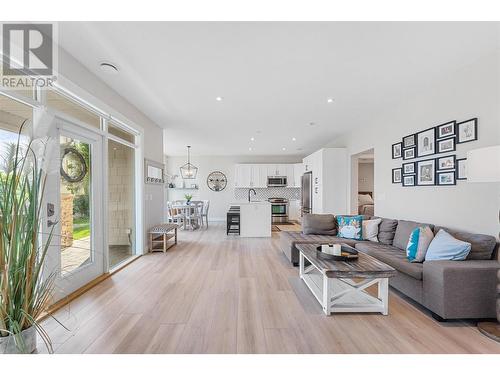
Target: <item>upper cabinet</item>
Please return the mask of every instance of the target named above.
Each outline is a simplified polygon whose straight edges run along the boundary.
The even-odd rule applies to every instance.
[[[294,164],[237,164],[235,170],[235,181],[234,186],[241,188],[263,188],[267,187],[267,177],[283,176],[287,177],[287,187],[300,187],[300,181],[298,186],[295,179],[295,169]]]

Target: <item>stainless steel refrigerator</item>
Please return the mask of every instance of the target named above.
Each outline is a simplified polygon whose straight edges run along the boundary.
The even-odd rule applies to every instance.
[[[312,172],[308,172],[303,174],[301,178],[301,216],[308,213],[312,213]]]

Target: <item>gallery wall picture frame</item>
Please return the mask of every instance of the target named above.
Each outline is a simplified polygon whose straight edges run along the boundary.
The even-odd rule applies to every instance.
[[[449,121],[449,122],[441,124],[436,127],[437,135],[437,139],[441,139],[450,137],[451,136],[456,136],[456,121]]]
[[[404,149],[403,150],[403,160],[405,160],[414,159],[416,156],[416,148],[415,146],[410,148]]]
[[[478,118],[473,118],[468,120],[460,122],[457,125],[458,130],[457,131],[457,143],[462,144],[460,143],[465,143],[477,140],[478,138]]]
[[[403,149],[416,146],[415,134],[413,134],[403,137],[402,142]]]
[[[421,186],[432,186],[436,184],[436,159],[425,159],[427,160],[416,161],[416,185]]]
[[[447,186],[456,185],[456,178],[455,171],[449,171],[447,172],[441,172],[437,173],[437,185],[442,186]]]
[[[456,156],[454,155],[450,155],[448,156],[444,156],[437,158],[437,168],[438,174],[440,171],[444,171],[455,170],[456,166]]]
[[[459,180],[467,180],[467,159],[465,158],[461,158],[456,160],[456,166],[457,164],[456,171],[456,179]]]
[[[395,159],[402,158],[402,142],[399,142],[392,145],[392,159]]]
[[[403,176],[402,186],[407,187],[411,186],[415,186],[415,175],[409,175],[407,176]]]
[[[408,163],[403,163],[402,166],[402,171],[403,175],[415,174],[415,162],[410,162]]]
[[[402,169],[400,168],[393,168],[392,171],[392,183],[394,184],[403,182],[402,181]]]
[[[417,157],[422,157],[435,154],[436,142],[436,129],[437,128],[433,127],[416,133]]]
[[[450,137],[448,138],[442,139],[437,141],[437,153],[445,153],[452,152],[456,150],[456,138],[454,137]]]

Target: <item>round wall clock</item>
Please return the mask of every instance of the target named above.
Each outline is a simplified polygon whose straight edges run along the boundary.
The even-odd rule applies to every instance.
[[[85,160],[83,156],[77,149],[70,147],[63,149],[63,154],[61,160],[60,172],[63,178],[67,181],[71,183],[76,183],[82,181],[87,173],[87,166]]]
[[[225,175],[222,172],[218,171],[214,171],[209,174],[207,178],[207,184],[209,188],[213,191],[220,191],[224,190],[227,184],[227,179]]]

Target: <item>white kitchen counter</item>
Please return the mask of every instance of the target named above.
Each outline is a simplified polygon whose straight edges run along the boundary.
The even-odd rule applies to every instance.
[[[240,206],[240,237],[271,237],[271,204],[267,201],[253,201],[240,202],[234,203],[232,205]]]

